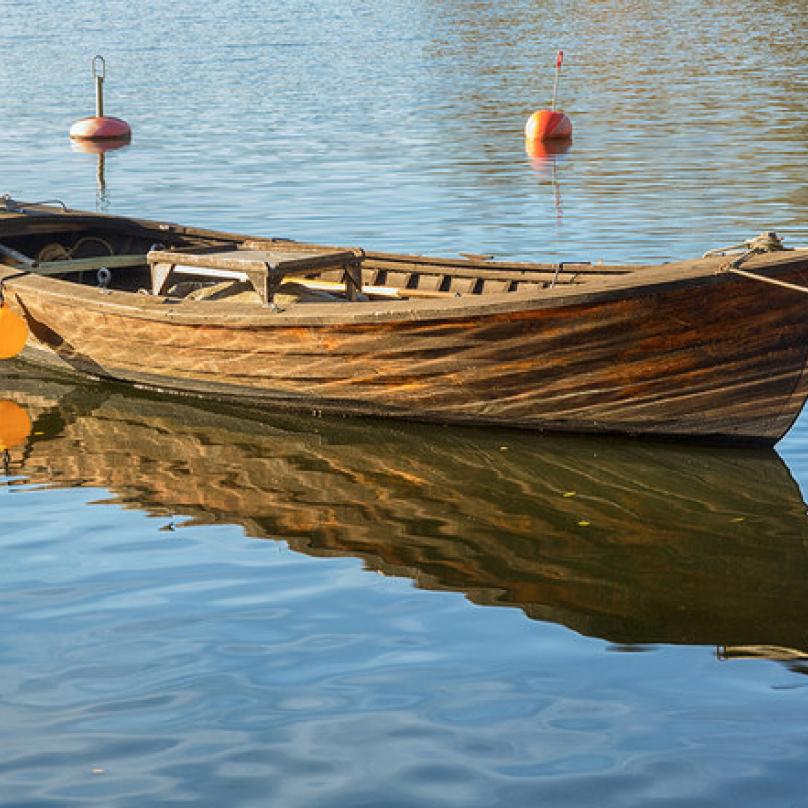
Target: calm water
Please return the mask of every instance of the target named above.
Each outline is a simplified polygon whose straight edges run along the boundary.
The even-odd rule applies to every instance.
[[[0,806],[510,806],[793,806],[806,804],[808,674],[808,422],[804,417],[774,454],[321,419],[258,417],[48,377],[10,363],[0,368],[0,445],[12,444],[0,469],[1,545]],[[738,0],[721,3],[558,2],[251,2],[3,0],[1,14],[0,192],[32,201],[59,197],[78,207],[366,248],[595,260],[681,259],[773,229],[793,244],[808,243],[806,92],[808,88],[808,3]],[[131,123],[133,144],[103,157],[71,149],[66,132],[95,106],[89,60],[98,52],[107,57],[106,111]],[[571,148],[557,156],[527,155],[520,135],[527,114],[550,101],[555,52],[567,54],[558,99],[576,128]]]

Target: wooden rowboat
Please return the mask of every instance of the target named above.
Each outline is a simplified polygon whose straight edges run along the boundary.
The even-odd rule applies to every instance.
[[[5,197],[0,205],[0,287],[8,307],[26,321],[30,335],[22,357],[33,362],[164,391],[211,397],[265,407],[584,433],[610,433],[774,445],[792,426],[808,396],[808,318],[803,291],[808,291],[808,249],[758,253],[756,244],[735,260],[717,256],[655,266],[500,263],[477,258],[451,260],[368,252],[224,233],[173,224],[68,210],[57,204],[23,204]]]

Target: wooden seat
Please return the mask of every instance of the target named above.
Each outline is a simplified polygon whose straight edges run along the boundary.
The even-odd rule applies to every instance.
[[[309,275],[335,269],[342,269],[346,295],[349,300],[356,300],[362,288],[361,265],[364,254],[361,250],[348,250],[304,245],[293,242],[220,246],[213,248],[195,248],[180,250],[153,249],[147,255],[151,273],[153,295],[165,295],[178,274],[207,278],[211,277],[250,281],[264,304],[271,303],[276,292],[286,277]]]
[[[11,248],[4,244],[0,243],[0,256],[8,261],[8,265],[27,270],[43,275],[59,275],[97,270],[104,268],[108,269],[144,266],[147,262],[145,253],[96,256],[83,258],[68,258],[64,260],[46,261],[39,261]]]
[[[92,271],[102,269],[130,268],[139,266],[143,266],[147,263],[145,254],[128,254],[124,255],[113,255],[76,259],[71,259],[48,262],[38,262],[30,267],[31,271],[44,275],[59,275],[78,272]]]

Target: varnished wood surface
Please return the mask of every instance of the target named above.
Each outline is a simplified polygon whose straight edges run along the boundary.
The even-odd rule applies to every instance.
[[[451,298],[298,305],[271,308],[204,301],[181,301],[92,288],[30,275],[6,283],[10,305],[28,321],[32,336],[25,356],[34,361],[163,389],[284,408],[579,432],[606,432],[773,443],[786,432],[802,408],[808,388],[804,372],[808,353],[808,327],[804,294],[721,272],[722,258],[643,268],[627,275],[624,268],[552,288]],[[792,252],[750,259],[745,268],[808,288],[808,254]],[[487,274],[493,271],[491,262],[477,262]],[[370,257],[369,276],[379,270]]]
[[[773,451],[658,445],[603,439],[566,438],[515,432],[294,417],[244,418],[236,410],[123,393],[106,385],[73,385],[24,372],[0,375],[0,395],[26,406],[34,423],[30,443],[12,449],[10,474],[36,484],[97,486],[111,491],[98,499],[193,524],[238,523],[249,536],[286,541],[294,550],[316,556],[361,557],[368,569],[411,579],[421,588],[460,592],[477,604],[518,608],[531,618],[552,621],[616,643],[680,643],[731,646],[779,646],[808,650],[803,626],[808,603],[808,520],[804,500],[785,466]]]

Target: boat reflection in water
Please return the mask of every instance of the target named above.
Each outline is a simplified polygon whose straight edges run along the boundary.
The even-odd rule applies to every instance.
[[[518,432],[284,416],[244,417],[244,413],[181,400],[140,395],[114,387],[69,383],[16,368],[0,378],[0,397],[25,406],[33,425],[27,442],[7,450],[7,474],[35,484],[103,487],[113,492],[115,502],[160,516],[188,516],[190,524],[228,523],[241,525],[249,536],[282,541],[308,556],[359,556],[370,570],[411,579],[422,589],[459,591],[477,605],[518,607],[530,618],[562,624],[580,633],[606,639],[619,647],[660,643],[715,645],[721,657],[772,656],[794,664],[808,649],[805,626],[808,609],[808,526],[803,499],[786,466],[774,451],[726,449],[536,435]]]

